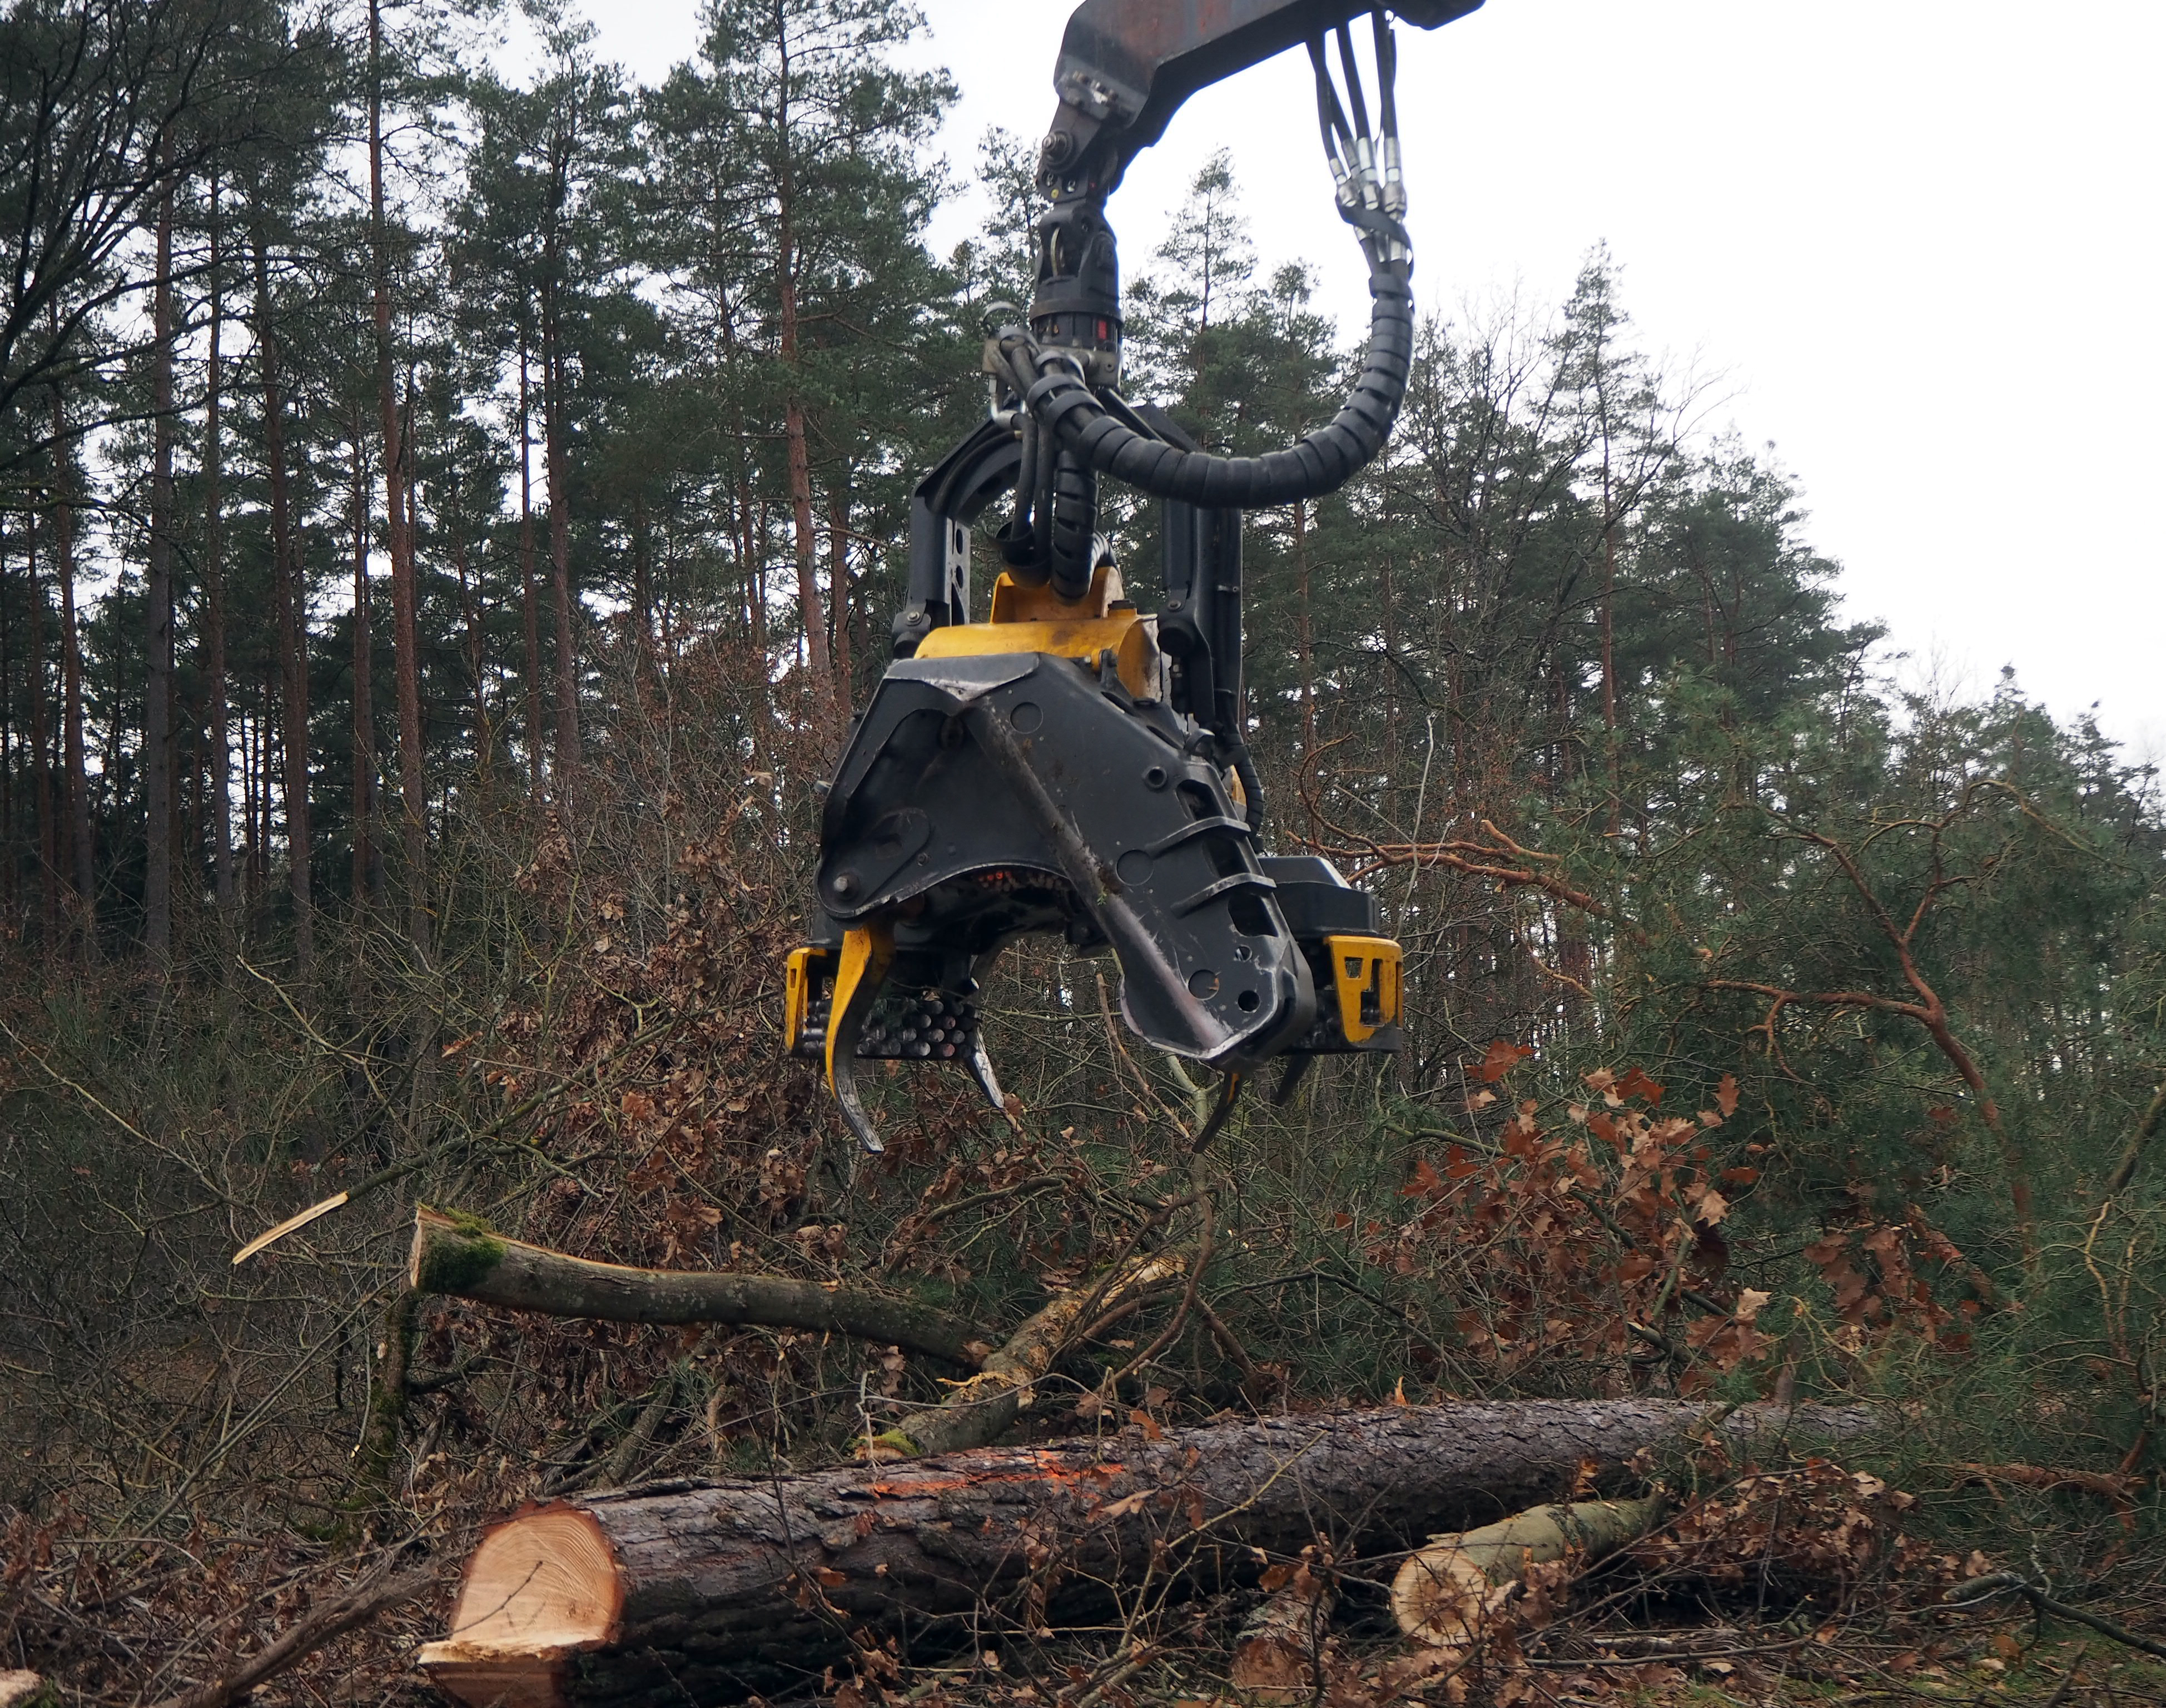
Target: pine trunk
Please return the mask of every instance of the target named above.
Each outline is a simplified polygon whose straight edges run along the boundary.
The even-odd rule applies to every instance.
[[[829,605],[833,638],[832,648],[836,703],[842,718],[846,723],[853,706],[853,664],[848,624],[850,620],[848,508],[844,487],[839,483],[829,489],[827,512],[830,553]]]
[[[807,665],[813,685],[815,717],[824,724],[829,721],[835,695],[835,676],[827,639],[826,621],[817,582],[807,428],[800,377],[800,347],[794,230],[794,184],[790,158],[790,61],[786,23],[779,7],[775,16],[776,41],[779,56],[777,190],[779,217],[776,263],[779,349],[788,388],[785,420],[787,479],[795,527],[795,566]]]
[[[29,605],[29,667],[34,791],[38,825],[40,922],[43,944],[49,950],[57,940],[59,928],[58,872],[60,854],[50,767],[48,757],[48,721],[43,632],[44,597],[38,586],[34,521],[27,537],[26,564]]]
[[[496,735],[489,726],[489,651],[477,580],[466,559],[466,535],[455,516],[451,533],[451,565],[459,577],[459,611],[466,620],[466,675],[474,685],[474,767],[483,777],[489,775],[489,759],[496,749]],[[457,484],[452,485],[452,505],[457,505]]]
[[[1308,546],[1308,519],[1307,503],[1299,501],[1292,509],[1299,600],[1299,618],[1297,642],[1302,732],[1302,758],[1304,767],[1311,762],[1317,743],[1315,708],[1311,573]],[[1311,813],[1311,835],[1321,830]]]
[[[8,596],[5,513],[0,511],[0,902],[11,921],[17,913],[19,859],[16,843],[17,830],[13,785],[15,769],[14,732],[12,712],[13,705],[13,632],[9,616],[13,604]]]
[[[94,851],[87,780],[82,653],[76,600],[72,494],[75,473],[74,455],[66,438],[64,407],[56,394],[54,405],[55,456],[61,460],[55,508],[55,558],[61,605],[63,692],[63,749],[68,803],[72,883],[77,893],[82,944],[87,954],[95,954],[97,944]]]
[[[172,951],[172,686],[174,653],[172,579],[173,439],[172,420],[173,394],[172,264],[172,200],[170,186],[161,199],[157,223],[152,363],[153,451],[145,585],[146,685],[143,764],[145,818],[145,934],[146,949],[155,965],[168,965]]]
[[[545,275],[542,311],[545,466],[549,484],[548,511],[552,597],[555,624],[556,767],[558,802],[563,803],[579,765],[579,741],[573,604],[570,587],[566,429],[566,381],[557,289],[553,278]],[[553,253],[546,266],[554,267]]]
[[[372,488],[358,422],[355,423],[351,461],[351,503],[354,525],[353,553],[351,784],[352,855],[351,893],[357,908],[378,895],[381,888],[381,863],[374,844],[377,801],[372,648],[372,590],[368,570]]]
[[[477,769],[485,777],[489,772],[494,744],[487,695],[484,616],[474,577],[471,573],[463,524],[457,512],[457,488],[455,476],[452,484],[452,557],[460,590],[462,611],[466,630],[466,653],[473,700],[473,742]]]
[[[282,791],[286,810],[289,891],[293,907],[297,979],[304,988],[314,983],[314,950],[308,761],[308,682],[300,606],[304,596],[293,536],[291,501],[284,432],[284,404],[269,281],[267,241],[260,224],[253,234],[258,351],[263,394],[266,457],[270,500],[272,614],[276,627],[283,765]],[[267,837],[267,805],[263,816]]]
[[[531,405],[529,393],[529,355],[524,307],[522,304],[519,365],[519,405],[520,505],[519,547],[521,585],[527,748],[531,791],[538,800],[545,788],[546,775],[542,714],[542,674],[531,487]]]
[[[425,957],[431,939],[426,865],[426,803],[420,692],[416,572],[404,489],[407,473],[402,426],[394,385],[388,241],[383,180],[382,29],[380,0],[370,0],[368,124],[373,319],[377,386],[394,611],[394,677],[399,718],[403,859],[409,937]]]
[[[218,180],[214,177],[210,188],[210,295],[203,444],[202,454],[205,526],[203,556],[206,667],[209,680],[211,746],[209,759],[214,893],[220,920],[230,928],[235,897],[232,839],[230,784],[231,737],[227,658],[227,603],[223,555],[222,472],[222,229],[218,213]],[[72,738],[79,744],[79,727]]]
[[[1612,1466],[1709,1421],[1704,1405],[1644,1399],[1403,1407],[1210,1425],[1151,1439],[1079,1440],[1040,1447],[982,1449],[898,1464],[652,1487],[586,1497],[527,1511],[490,1531],[468,1563],[448,1639],[423,1647],[419,1662],[436,1684],[464,1702],[560,1708],[716,1700],[806,1688],[863,1643],[891,1634],[936,1645],[966,1641],[988,1623],[1019,1619],[1035,1627],[1101,1617],[1147,1570],[1199,1589],[1255,1578],[1265,1557],[1292,1557],[1323,1534],[1341,1559],[1408,1548],[1437,1529],[1519,1507],[1569,1483],[1584,1462]],[[1719,1425],[1736,1436],[1786,1428],[1847,1435],[1873,1425],[1871,1412],[1742,1409]]]
[[[642,686],[651,686],[655,678],[656,616],[652,574],[652,543],[645,495],[636,492],[632,499],[633,613],[637,627],[635,637],[635,669]]]

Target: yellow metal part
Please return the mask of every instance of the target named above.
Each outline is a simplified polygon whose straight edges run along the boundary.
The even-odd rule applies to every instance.
[[[1163,698],[1162,664],[1152,627],[1125,599],[1117,569],[1108,563],[1096,571],[1090,592],[1075,602],[1060,600],[1049,586],[1025,588],[1004,572],[994,584],[989,621],[980,624],[954,625],[935,629],[919,644],[916,657],[944,658],[1031,652],[1078,660],[1095,669],[1105,652],[1112,653],[1118,678],[1129,693],[1141,699]]]
[[[814,969],[832,959],[833,949],[818,945],[805,945],[790,951],[785,961],[785,1013],[784,1030],[786,1051],[794,1052],[801,1046],[808,1023],[815,986]]]
[[[1402,949],[1392,939],[1360,935],[1330,935],[1323,939],[1331,963],[1342,1030],[1349,1044],[1364,1044],[1385,1027],[1398,1024],[1402,1018]]]
[[[848,1047],[854,1051],[858,1024],[845,1025],[846,1015],[860,1020],[885,979],[894,954],[893,924],[883,922],[868,927],[847,928],[835,976],[826,1036],[825,1064],[831,1091],[835,1090],[835,1070],[837,1041],[847,1034]]]
[[[1105,563],[1096,568],[1089,590],[1079,600],[1064,600],[1049,583],[1033,587],[1017,582],[1006,571],[997,577],[992,591],[988,621],[994,624],[1103,618],[1113,614],[1114,607],[1126,603],[1124,588],[1117,566]]]

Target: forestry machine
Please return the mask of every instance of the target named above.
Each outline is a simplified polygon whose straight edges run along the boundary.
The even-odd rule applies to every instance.
[[[812,939],[788,958],[786,1039],[790,1053],[821,1061],[849,1126],[868,1150],[882,1148],[854,1082],[860,1060],[952,1061],[968,1070],[996,1108],[1006,1106],[977,1023],[978,982],[1005,944],[1028,932],[1059,933],[1079,950],[1110,947],[1121,969],[1123,1016],[1148,1044],[1223,1071],[1218,1104],[1197,1144],[1218,1127],[1244,1078],[1271,1058],[1286,1057],[1281,1097],[1317,1054],[1392,1051],[1399,1042],[1401,949],[1380,933],[1376,902],[1318,856],[1262,854],[1263,798],[1243,735],[1241,512],[1332,493],[1383,448],[1408,380],[1413,330],[1391,17],[1370,11],[1380,107],[1372,129],[1350,24],[1370,8],[1350,0],[1086,0],[1070,18],[1054,73],[1059,104],[1040,156],[1036,290],[1027,315],[1001,304],[987,318],[988,418],[914,489],[906,605],[893,622],[894,659],[851,734],[824,801]],[[1119,268],[1105,206],[1133,156],[1155,142],[1183,100],[1207,86],[1304,42],[1314,66],[1320,121],[1339,208],[1366,255],[1373,304],[1367,358],[1350,397],[1331,423],[1285,449],[1255,457],[1209,455],[1159,408],[1122,397]],[[1096,524],[1101,475],[1162,500],[1164,610],[1138,613]],[[982,621],[970,615],[972,525],[1011,494],[991,542],[1001,564]],[[1430,29],[1476,9],[1482,0],[1393,0],[1398,18]]]

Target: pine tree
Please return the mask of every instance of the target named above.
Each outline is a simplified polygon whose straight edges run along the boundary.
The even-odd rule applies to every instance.
[[[819,590],[815,465],[859,415],[851,402],[922,336],[917,320],[932,279],[920,235],[934,199],[934,180],[922,151],[953,91],[943,76],[902,71],[893,56],[919,26],[916,13],[897,0],[719,0],[706,16],[709,32],[700,64],[679,68],[651,104],[647,123],[658,140],[657,214],[687,216],[665,253],[683,272],[724,370],[748,414],[778,416],[784,452],[780,494],[790,520],[791,554],[814,722],[830,742],[839,734],[849,687],[837,672],[827,598]],[[830,563],[847,559],[851,484],[838,474],[828,494]],[[745,551],[758,551],[753,528],[745,528]]]

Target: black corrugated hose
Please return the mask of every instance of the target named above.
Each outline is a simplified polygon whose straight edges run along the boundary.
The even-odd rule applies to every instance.
[[[1373,304],[1368,352],[1352,394],[1331,423],[1285,449],[1260,457],[1223,457],[1182,449],[1134,431],[1117,420],[1092,391],[1071,352],[1041,347],[1025,327],[1006,328],[998,341],[1017,391],[1052,442],[1082,464],[1156,496],[1212,508],[1255,509],[1298,502],[1334,492],[1381,451],[1395,424],[1411,373],[1414,333],[1410,248],[1402,219],[1405,196],[1398,177],[1394,90],[1395,56],[1387,20],[1381,10],[1374,13],[1382,124],[1372,140],[1347,31],[1337,32],[1356,123],[1350,127],[1330,78],[1322,38],[1311,43],[1325,145],[1339,182],[1341,216],[1356,227],[1370,262]]]

